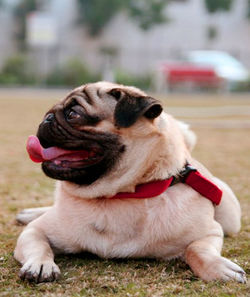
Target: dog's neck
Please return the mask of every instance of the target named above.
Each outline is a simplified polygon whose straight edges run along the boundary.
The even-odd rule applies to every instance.
[[[129,150],[124,154],[123,159],[108,175],[102,177],[92,184],[87,186],[81,186],[65,181],[58,183],[69,196],[74,196],[79,198],[90,199],[101,197],[111,197],[120,192],[134,192],[137,185],[157,180],[163,180],[175,175],[183,168],[187,159],[190,160],[190,156],[188,151],[185,146],[183,137],[175,120],[171,117],[164,117],[158,122],[159,129],[156,134],[151,136],[145,143],[145,139],[136,141],[133,145],[133,155]],[[143,146],[152,149],[144,150],[142,151]]]

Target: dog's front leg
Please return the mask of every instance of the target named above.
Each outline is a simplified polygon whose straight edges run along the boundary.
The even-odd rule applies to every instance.
[[[14,254],[15,259],[19,261],[23,265],[20,271],[19,276],[23,279],[31,281],[40,282],[52,281],[58,278],[60,274],[60,271],[58,267],[54,262],[54,255],[49,243],[49,242],[44,233],[39,227],[33,226],[28,225],[21,234],[18,239],[16,248]]]
[[[246,283],[246,278],[244,270],[236,264],[220,255],[221,250],[223,242],[223,238],[220,236],[208,236],[204,238],[193,242],[186,248],[185,255],[185,261],[191,268],[195,274],[205,281],[209,281],[218,280],[226,281],[235,280],[242,283]]]

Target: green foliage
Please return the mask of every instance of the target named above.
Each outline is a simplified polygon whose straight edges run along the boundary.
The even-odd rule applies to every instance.
[[[131,74],[120,70],[115,73],[115,81],[118,83],[126,85],[131,85],[137,87],[141,89],[146,90],[150,89],[150,88],[152,81],[152,77],[150,74],[138,75]]]
[[[140,27],[145,30],[150,29],[153,25],[165,22],[166,18],[164,15],[164,9],[168,2],[168,0],[139,0],[135,1],[131,0],[108,0],[104,1],[96,0],[78,0],[79,8],[79,21],[87,26],[89,33],[93,36],[98,35],[101,31],[109,22],[115,15],[121,11],[127,11],[128,15],[129,15],[138,22]]]
[[[26,18],[29,13],[37,9],[37,1],[35,0],[23,0],[17,4],[14,10],[14,14],[16,18],[17,25],[17,29],[16,36],[18,41],[21,48],[24,48],[25,44],[26,30]]]
[[[236,84],[233,86],[231,91],[236,92],[250,92],[250,77],[248,80],[244,82],[240,82]]]
[[[109,21],[121,8],[123,6],[124,0],[110,0],[106,1],[94,0],[78,0],[79,8],[79,20],[86,25],[90,34],[94,36],[98,34],[101,30]]]
[[[86,66],[77,59],[72,59],[67,61],[64,65],[53,70],[47,77],[43,78],[42,82],[52,86],[77,86],[89,82],[93,82],[99,80],[101,77],[90,72]],[[7,85],[15,84],[18,85],[30,85],[39,84],[41,81],[37,75],[34,75],[34,70],[29,60],[23,55],[15,55],[17,56],[10,57],[5,63],[0,74],[0,84]]]
[[[142,29],[146,30],[150,29],[153,25],[158,24],[160,24],[166,22],[167,20],[166,16],[164,14],[164,9],[168,1],[156,0],[147,1],[143,0],[140,0],[136,1],[130,1],[130,5],[129,10],[130,15],[137,20],[139,24]]]
[[[55,85],[72,86],[76,86],[89,82],[93,82],[99,80],[100,78],[99,76],[94,74],[90,72],[86,66],[80,61],[77,59],[71,59],[64,65],[53,70],[48,76],[46,82],[47,85],[52,85],[57,86]]]
[[[210,25],[209,27],[208,25],[207,32],[207,38],[210,40],[215,40],[217,38],[218,34],[218,30],[216,26]]]
[[[250,0],[248,0],[247,5],[247,16],[250,20]]]
[[[230,10],[232,6],[233,0],[205,0],[205,4],[206,8],[207,9],[209,13],[214,13],[218,11],[228,11]]]
[[[3,66],[2,71],[0,74],[0,83],[3,84],[26,84],[33,83],[35,82],[35,78],[29,66],[28,68],[29,62],[26,56],[22,55],[17,55],[7,59],[4,65]]]

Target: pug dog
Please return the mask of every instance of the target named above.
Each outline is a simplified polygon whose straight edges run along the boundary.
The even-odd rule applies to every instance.
[[[180,257],[188,264],[196,276],[207,282],[215,280],[246,282],[245,272],[236,264],[221,256],[223,234],[236,234],[240,229],[241,210],[237,199],[227,184],[212,175],[207,169],[191,156],[191,151],[195,141],[194,133],[185,125],[164,112],[161,103],[137,88],[105,82],[98,82],[81,86],[75,89],[65,98],[48,111],[38,129],[37,136],[30,136],[27,145],[27,149],[33,161],[42,163],[42,169],[46,175],[57,180],[54,206],[25,210],[17,216],[19,220],[27,225],[18,239],[14,254],[15,259],[21,263],[20,278],[37,282],[53,281],[59,277],[60,271],[54,260],[55,253],[76,253],[87,251],[104,258],[153,257],[165,260]]]

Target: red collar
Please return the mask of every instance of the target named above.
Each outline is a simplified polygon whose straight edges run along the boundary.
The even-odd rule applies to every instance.
[[[138,185],[136,187],[135,192],[131,193],[127,192],[122,192],[118,193],[110,199],[129,198],[139,198],[137,199],[151,198],[155,197],[161,194],[167,190],[171,186],[179,182],[185,183],[191,187],[199,193],[206,198],[210,200],[217,205],[220,203],[222,196],[222,190],[212,182],[205,177],[196,169],[188,164],[186,164],[185,169],[181,171],[177,177],[173,177],[173,176],[169,178],[164,180],[160,180]]]

